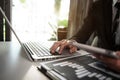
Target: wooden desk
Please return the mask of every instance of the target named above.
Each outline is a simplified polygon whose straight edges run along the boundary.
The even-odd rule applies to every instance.
[[[21,48],[20,44],[16,42],[17,43],[13,42],[15,43],[11,42],[0,42],[0,80],[48,80],[48,78],[41,73],[41,72],[37,70],[36,66],[38,66],[40,62],[33,62],[29,60],[24,50],[22,49],[24,48]]]

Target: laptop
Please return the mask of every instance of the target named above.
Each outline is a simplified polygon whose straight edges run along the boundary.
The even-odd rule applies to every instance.
[[[33,41],[26,42],[22,42],[22,40],[20,40],[20,39],[13,28],[10,22],[6,16],[4,12],[0,6],[0,11],[8,24],[9,25],[11,30],[14,34],[18,41],[22,47],[26,52],[30,60],[34,61],[43,60],[49,60],[56,59],[64,57],[66,57],[74,55],[80,55],[78,54],[69,54],[69,52],[70,51],[66,50],[62,52],[65,54],[59,55],[60,54],[52,55],[49,50],[52,45],[54,42],[48,41],[50,42],[40,42],[42,41],[36,42],[31,42]]]
[[[96,59],[96,58],[89,54],[84,54],[87,53],[83,51],[79,53],[83,54],[85,55],[74,56],[63,58],[51,61],[44,62],[40,63],[39,67],[38,65],[38,70],[39,70],[43,73],[49,78],[52,80],[120,80],[120,73],[114,71],[108,68],[107,65],[106,65],[101,62],[97,60]]]

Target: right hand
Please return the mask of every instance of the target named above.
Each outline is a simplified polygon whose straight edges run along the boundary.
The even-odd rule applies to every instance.
[[[69,49],[70,53],[76,52],[77,51],[77,47],[74,46],[68,43],[72,40],[68,40],[64,39],[63,40],[55,42],[50,49],[50,51],[53,55],[58,47],[59,47],[58,53],[61,54],[63,50],[63,49],[67,48],[71,49],[70,50]]]

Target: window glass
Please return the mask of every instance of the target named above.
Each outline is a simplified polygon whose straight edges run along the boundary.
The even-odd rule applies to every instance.
[[[45,40],[49,40],[53,37],[56,38],[55,34],[54,36],[54,31],[56,31],[58,27],[57,25],[57,21],[60,19],[68,19],[69,9],[70,0],[13,0],[12,13],[12,24],[15,31],[19,37],[23,40],[38,40],[40,39]],[[12,40],[14,40],[14,37],[12,37]]]

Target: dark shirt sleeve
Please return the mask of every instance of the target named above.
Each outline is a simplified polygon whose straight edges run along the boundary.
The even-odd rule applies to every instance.
[[[95,27],[94,22],[95,24],[94,17],[94,13],[95,15],[94,10],[94,6],[92,3],[92,5],[89,9],[87,17],[85,19],[83,24],[80,29],[75,35],[70,38],[71,39],[75,40],[80,43],[86,43],[86,42],[89,38],[91,34],[95,31]]]

